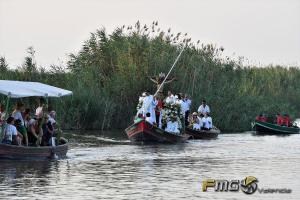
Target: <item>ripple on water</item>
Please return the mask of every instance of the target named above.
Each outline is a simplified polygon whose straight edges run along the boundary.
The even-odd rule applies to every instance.
[[[118,139],[116,140],[101,136],[83,136],[79,139],[74,136],[68,154],[68,158],[64,160],[48,161],[1,161],[0,170],[0,199],[179,199],[183,198],[192,199],[206,198],[207,199],[299,199],[300,177],[300,135],[286,137],[266,136],[262,137],[249,134],[223,134],[217,140],[203,141],[192,141],[188,143],[175,145],[130,145],[127,140]],[[259,187],[270,187],[289,188],[293,189],[293,193],[289,195],[281,194],[262,194],[246,195],[241,192],[235,193],[201,192],[201,181],[207,178],[226,179],[241,179],[249,175],[256,176],[259,180]]]

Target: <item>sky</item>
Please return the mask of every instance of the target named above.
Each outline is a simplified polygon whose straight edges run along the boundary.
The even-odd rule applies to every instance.
[[[161,28],[165,30],[171,28],[173,32],[187,33],[195,41],[199,40],[205,44],[214,44],[225,48],[224,55],[235,57],[242,56],[246,58],[250,64],[259,65],[277,64],[291,66],[300,66],[300,0],[167,0],[25,0],[0,0],[0,56],[5,56],[9,64],[13,68],[22,64],[28,47],[33,46],[36,51],[36,60],[39,65],[45,67],[55,64],[62,64],[66,62],[68,54],[78,52],[84,41],[88,39],[91,33],[104,26],[109,34],[116,28],[125,25],[134,25],[138,20],[143,24],[150,24],[154,21],[158,21]]]

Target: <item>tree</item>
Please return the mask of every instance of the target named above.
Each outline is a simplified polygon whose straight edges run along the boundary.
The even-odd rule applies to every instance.
[[[5,57],[0,57],[0,71],[3,72],[8,70],[8,64]]]

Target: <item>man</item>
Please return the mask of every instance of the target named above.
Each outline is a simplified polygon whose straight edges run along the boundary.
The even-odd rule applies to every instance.
[[[199,114],[203,114],[204,115],[206,113],[210,114],[208,113],[210,113],[210,109],[208,105],[206,105],[206,101],[204,98],[202,101],[202,105],[199,106],[198,111]]]
[[[187,125],[189,124],[188,119],[190,111],[191,104],[191,100],[189,99],[187,94],[185,94],[182,104],[181,108],[182,107],[183,114],[185,118],[185,126],[189,126]]]

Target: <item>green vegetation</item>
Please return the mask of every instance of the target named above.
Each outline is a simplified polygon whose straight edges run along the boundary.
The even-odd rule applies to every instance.
[[[38,68],[35,61],[33,48],[28,48],[28,55],[25,59],[24,63],[15,70],[10,69],[4,58],[0,58],[0,79],[39,81],[74,91],[74,97],[66,97],[61,103],[62,118],[66,128],[99,129],[123,128],[132,123],[132,117],[136,112],[136,106],[138,102],[138,97],[144,90],[148,89],[154,93],[156,86],[146,77],[156,75],[160,72],[167,72],[178,54],[183,45],[186,49],[171,75],[175,76],[177,80],[165,88],[165,92],[169,89],[175,92],[189,93],[193,101],[193,110],[197,109],[202,98],[206,99],[212,110],[214,124],[224,131],[242,131],[250,129],[250,123],[259,112],[274,114],[278,112],[289,113],[292,118],[298,117],[300,93],[300,69],[275,66],[260,68],[252,66],[243,66],[240,61],[235,61],[229,58],[223,58],[222,54],[223,48],[218,48],[213,45],[205,45],[198,43],[193,43],[187,35],[180,33],[175,34],[170,31],[162,32],[155,21],[149,28],[146,24],[142,27],[138,21],[134,26],[116,28],[109,36],[103,28],[90,35],[89,40],[85,41],[80,51],[76,54],[71,54],[67,66],[63,67],[54,65],[47,68]],[[52,100],[52,104],[56,105],[58,100]]]

